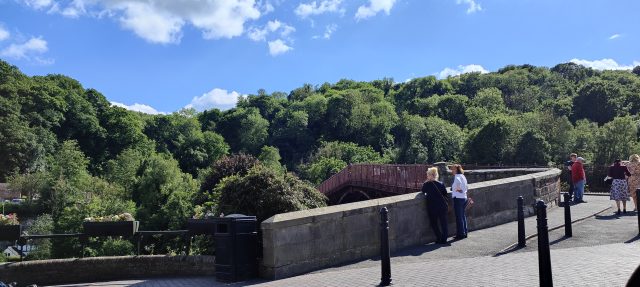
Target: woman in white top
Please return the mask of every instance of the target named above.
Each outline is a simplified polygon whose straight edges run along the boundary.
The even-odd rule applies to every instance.
[[[457,231],[455,239],[462,239],[467,238],[467,223],[465,211],[466,206],[467,202],[467,190],[468,190],[466,177],[464,175],[464,170],[460,164],[455,164],[449,167],[454,176],[454,178],[451,189],[454,207],[454,211],[456,218],[456,229]]]

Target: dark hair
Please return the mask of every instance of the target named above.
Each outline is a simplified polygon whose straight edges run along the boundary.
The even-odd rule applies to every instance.
[[[464,170],[460,164],[455,164],[449,167],[451,168],[449,169],[454,170],[455,168],[456,174],[464,174]]]
[[[621,159],[617,159],[613,162],[616,163],[621,163]]]

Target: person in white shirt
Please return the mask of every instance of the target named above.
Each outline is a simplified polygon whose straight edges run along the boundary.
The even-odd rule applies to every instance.
[[[467,180],[464,174],[464,170],[460,164],[455,164],[449,167],[454,177],[451,189],[454,207],[454,211],[456,218],[456,229],[457,231],[455,239],[459,240],[467,237],[468,230],[467,229],[467,223],[465,211],[466,206],[468,198],[467,197],[467,193],[468,189],[467,184]]]

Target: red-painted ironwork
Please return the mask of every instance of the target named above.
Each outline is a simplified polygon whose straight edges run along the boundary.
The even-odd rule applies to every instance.
[[[383,164],[353,164],[348,166],[319,185],[318,190],[327,196],[348,186],[352,186],[386,191],[395,194],[403,194],[411,192],[418,192],[421,187],[422,182],[426,179],[426,171],[432,165],[405,165]]]

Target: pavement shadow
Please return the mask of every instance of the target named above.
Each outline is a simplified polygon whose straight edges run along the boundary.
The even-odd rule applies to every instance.
[[[638,235],[637,235],[634,237],[624,242],[625,243],[631,243],[640,239],[640,234]]]
[[[564,236],[563,237],[556,239],[550,242],[549,241],[549,245],[553,245],[568,239],[571,237]]]
[[[420,256],[426,253],[434,251],[438,249],[450,246],[452,241],[449,241],[445,244],[440,244],[432,243],[419,246],[405,249],[397,251],[392,254],[393,257],[400,256]]]
[[[620,217],[620,216],[616,214],[612,214],[610,215],[596,215],[595,218],[599,220],[612,220],[619,219]]]
[[[513,252],[517,251],[526,247],[520,247],[516,244],[500,252],[493,255],[493,257],[497,257],[508,254],[512,252]]]

